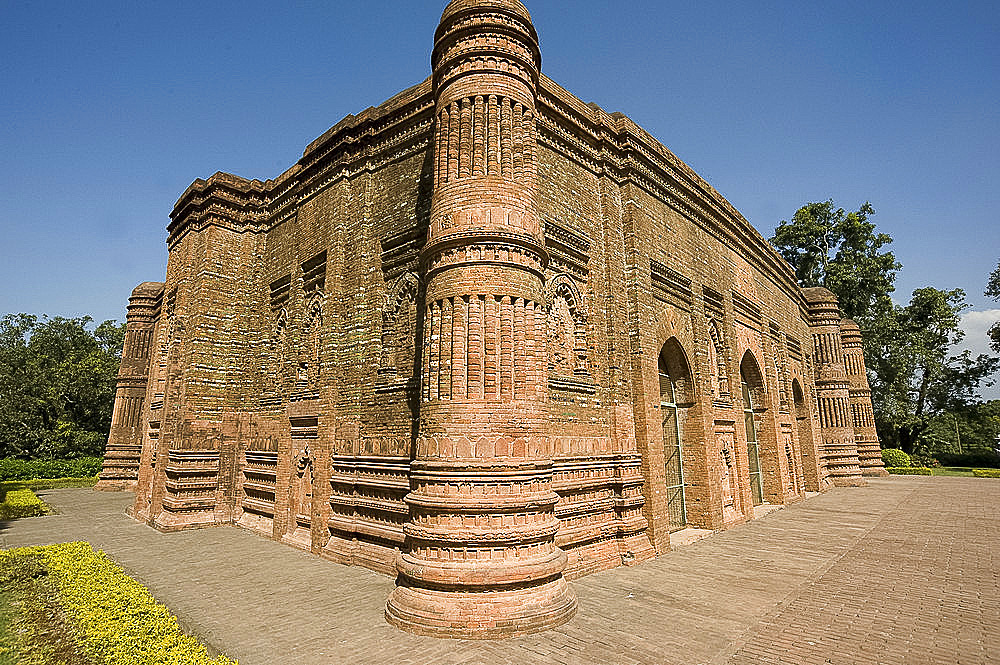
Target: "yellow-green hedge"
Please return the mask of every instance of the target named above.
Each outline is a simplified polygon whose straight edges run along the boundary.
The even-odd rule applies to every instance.
[[[894,475],[932,475],[932,469],[925,467],[886,467],[887,472]]]
[[[48,508],[30,489],[21,488],[5,491],[0,504],[0,520],[6,520],[43,515],[48,512]]]
[[[972,469],[973,477],[994,478],[1000,478],[1000,469]]]
[[[87,542],[65,544],[0,551],[0,570],[17,568],[15,558],[37,558],[46,571],[45,579],[56,589],[56,600],[71,623],[79,644],[86,655],[96,663],[111,665],[233,665],[234,661],[222,656],[210,659],[204,645],[181,631],[175,618],[165,606],[157,602],[146,588],[128,576],[102,552],[95,552]]]

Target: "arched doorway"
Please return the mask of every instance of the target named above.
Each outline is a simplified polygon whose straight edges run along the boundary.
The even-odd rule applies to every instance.
[[[763,501],[763,477],[759,449],[758,430],[755,419],[755,410],[763,405],[763,398],[764,386],[759,366],[751,353],[747,350],[741,362],[740,370],[744,417],[747,447],[751,496],[754,505],[760,505]]]
[[[683,458],[683,429],[687,411],[691,403],[690,390],[691,384],[689,367],[682,348],[677,339],[672,337],[662,346],[658,360],[658,368],[663,437],[665,473],[665,482],[668,501],[668,512],[671,530],[683,528],[687,523],[686,503]]]

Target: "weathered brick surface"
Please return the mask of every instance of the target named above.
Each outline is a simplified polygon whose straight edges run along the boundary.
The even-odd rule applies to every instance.
[[[553,625],[570,617],[574,601],[565,580],[644,560],[670,548],[670,533],[686,525],[718,530],[748,521],[758,504],[790,505],[832,484],[862,483],[859,451],[871,473],[879,450],[873,431],[852,426],[850,405],[863,403],[863,360],[841,343],[840,321],[833,295],[800,291],[789,266],[727,201],[680,160],[625,116],[584,103],[539,72],[538,41],[528,12],[517,0],[456,0],[448,5],[435,38],[432,78],[337,124],[307,147],[300,161],[272,181],[248,180],[221,172],[191,185],[170,214],[167,275],[151,315],[148,372],[138,425],[111,433],[109,461],[126,439],[142,442],[131,515],[164,531],[230,523],[326,558],[401,577],[388,614],[413,631],[470,635],[512,634]]]

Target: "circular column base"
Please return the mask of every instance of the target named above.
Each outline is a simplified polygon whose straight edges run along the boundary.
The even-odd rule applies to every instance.
[[[519,636],[544,631],[566,623],[574,616],[577,608],[577,597],[563,577],[535,586],[502,590],[464,591],[440,590],[398,585],[386,603],[385,617],[389,623],[405,631],[426,636],[469,639],[495,639]]]

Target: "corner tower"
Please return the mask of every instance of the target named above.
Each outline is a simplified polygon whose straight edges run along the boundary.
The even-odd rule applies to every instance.
[[[823,456],[833,484],[839,486],[863,486],[867,483],[862,479],[851,409],[850,391],[851,385],[844,362],[845,358],[841,336],[839,304],[836,295],[824,287],[803,288],[803,294],[807,303],[808,313],[814,348],[816,393],[823,444]]]
[[[868,381],[863,351],[861,331],[856,322],[850,319],[843,319],[840,325],[845,367],[850,384],[849,395],[860,468],[862,476],[888,476],[882,459],[880,445],[875,425],[870,385]]]
[[[415,458],[411,465],[410,520],[405,529],[407,546],[397,563],[397,587],[387,603],[386,616],[391,623],[409,631],[437,636],[494,638],[540,631],[568,621],[576,610],[576,599],[562,575],[567,556],[555,545],[557,496],[552,487],[552,455],[545,408],[546,372],[543,274],[547,260],[536,204],[536,100],[540,63],[538,40],[528,12],[518,0],[453,0],[445,9],[436,33],[432,59],[435,106],[434,181],[428,237],[420,259],[426,290],[422,346],[421,413]]]

